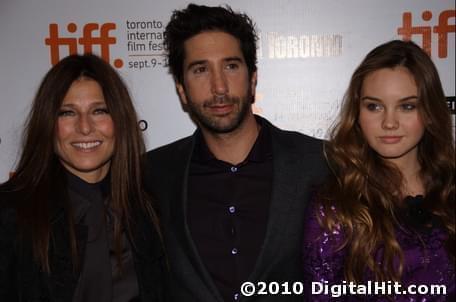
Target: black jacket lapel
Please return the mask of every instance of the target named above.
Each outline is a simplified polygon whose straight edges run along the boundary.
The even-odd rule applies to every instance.
[[[79,277],[80,268],[83,264],[86,243],[88,234],[88,230],[86,226],[77,224],[75,226],[75,234],[77,245],[78,263],[78,267],[74,268],[73,265],[70,241],[68,222],[63,207],[58,207],[53,213],[51,224],[52,229],[50,241],[50,263],[51,275],[46,275],[45,279],[47,282],[52,301],[72,301]]]
[[[209,273],[205,267],[194,243],[191,236],[187,221],[187,189],[190,163],[194,146],[196,132],[186,143],[181,145],[177,151],[179,154],[174,158],[178,158],[173,165],[175,170],[179,173],[174,173],[175,177],[172,181],[168,190],[175,193],[169,200],[174,201],[170,206],[170,221],[167,223],[175,228],[175,239],[171,233],[171,240],[179,241],[183,248],[182,252],[186,255],[177,256],[188,258],[188,262],[182,258],[176,260],[180,262],[185,267],[179,268],[191,272],[193,268],[198,277],[195,281],[195,287],[205,286],[213,295],[209,298],[213,300],[223,301]],[[192,265],[184,265],[188,263]]]

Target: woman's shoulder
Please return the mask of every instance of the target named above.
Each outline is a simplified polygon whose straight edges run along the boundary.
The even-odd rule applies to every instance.
[[[16,240],[17,229],[16,216],[17,218],[16,203],[12,200],[8,198],[11,196],[6,196],[9,194],[0,193],[0,253],[2,257],[5,253],[9,253],[10,249],[14,249],[14,243]]]
[[[324,253],[331,254],[338,250],[341,245],[343,244],[345,239],[342,225],[335,220],[331,228],[327,227],[326,228],[325,219],[330,215],[335,218],[336,216],[337,210],[332,204],[324,205],[318,197],[314,196],[313,197],[306,211],[304,230],[304,246],[308,248],[316,249],[320,252]]]
[[[8,191],[0,191],[0,228],[5,228],[3,227],[15,225],[16,221],[16,216],[18,203],[20,202],[20,198],[17,193]]]
[[[21,199],[19,191],[13,190],[11,190],[7,188],[0,187],[0,209],[12,209],[17,207],[17,204]]]
[[[343,279],[343,268],[346,250],[342,245],[344,244],[344,235],[342,226],[336,223],[332,229],[326,228],[324,222],[329,210],[333,212],[337,210],[332,206],[326,207],[317,199],[313,198],[307,210],[302,253],[303,267],[305,274],[305,283],[310,284],[314,281],[319,281],[324,280],[333,283],[337,283]]]
[[[313,193],[310,199],[309,205],[307,206],[305,214],[306,218],[305,221],[305,230],[313,232],[320,232],[325,230],[324,222],[330,215],[334,223],[333,234],[338,236],[339,232],[337,230],[341,229],[341,224],[337,222],[337,213],[338,211],[334,203],[323,200],[318,193]]]

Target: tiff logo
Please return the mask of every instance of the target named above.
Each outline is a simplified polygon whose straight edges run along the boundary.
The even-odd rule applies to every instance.
[[[412,12],[404,12],[402,20],[403,23],[401,27],[397,29],[397,33],[403,37],[403,40],[411,40],[413,35],[422,35],[422,47],[430,56],[431,54],[432,33],[436,33],[438,36],[438,58],[446,58],[448,50],[448,34],[456,32],[456,27],[454,23],[450,25],[448,20],[451,18],[455,18],[456,14],[456,10],[446,10],[441,12],[438,18],[438,24],[434,26],[412,26]],[[429,21],[432,19],[433,15],[431,11],[424,11],[421,16],[423,21]]]
[[[49,25],[49,36],[45,40],[45,44],[50,47],[50,56],[51,64],[54,65],[60,61],[60,50],[62,46],[67,47],[69,55],[78,53],[78,45],[83,46],[83,53],[92,53],[94,45],[99,46],[100,51],[100,55],[105,61],[110,62],[110,45],[116,44],[116,38],[109,35],[111,31],[116,29],[116,23],[105,23],[100,25],[97,23],[88,23],[84,25],[82,32],[82,37],[63,37],[59,32],[58,24],[53,23]],[[74,23],[69,23],[66,30],[70,33],[75,33],[79,27]],[[115,67],[120,68],[124,65],[122,59],[115,59],[113,63]],[[94,36],[94,32],[98,32],[98,36]]]

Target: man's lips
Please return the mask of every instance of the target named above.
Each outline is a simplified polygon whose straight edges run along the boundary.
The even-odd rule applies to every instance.
[[[233,107],[233,104],[213,104],[215,105],[206,106],[209,110],[218,115],[223,115],[228,113],[232,111]]]

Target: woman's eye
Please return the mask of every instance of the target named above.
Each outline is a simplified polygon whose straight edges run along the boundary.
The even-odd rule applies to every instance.
[[[401,104],[401,109],[404,111],[411,111],[415,110],[417,106],[415,105],[417,104],[407,103],[403,103],[405,104]]]
[[[374,103],[368,103],[367,105],[366,103],[366,108],[370,111],[378,111],[382,109],[382,106],[380,104]]]
[[[94,113],[97,114],[109,114],[109,110],[106,108],[98,108],[94,110]]]
[[[69,110],[60,110],[58,114],[59,117],[72,116],[74,116],[75,113],[73,111]]]

